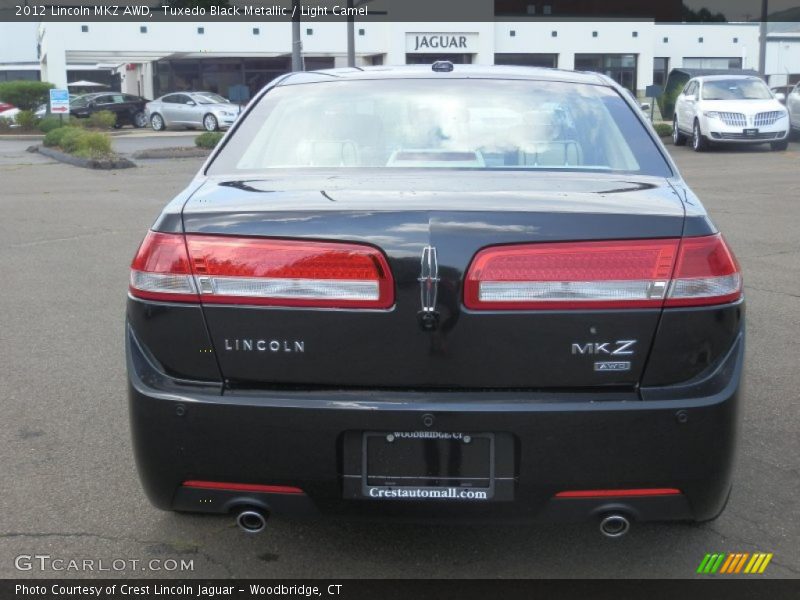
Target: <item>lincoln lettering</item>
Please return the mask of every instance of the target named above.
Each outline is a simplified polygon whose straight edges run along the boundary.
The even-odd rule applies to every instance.
[[[254,351],[261,352],[284,353],[290,353],[295,352],[304,353],[304,341],[292,340],[243,339],[237,338],[230,339],[224,338],[224,350],[236,352],[239,351],[249,352]]]
[[[467,45],[467,36],[463,35],[432,35],[428,36],[422,35],[418,35],[415,40],[416,42],[415,51],[422,49],[448,49],[457,48],[466,49]]]

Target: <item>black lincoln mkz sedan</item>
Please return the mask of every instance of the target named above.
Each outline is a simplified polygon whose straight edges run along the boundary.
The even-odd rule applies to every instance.
[[[102,92],[82,95],[71,101],[70,106],[70,115],[77,118],[89,118],[92,114],[102,111],[111,111],[116,117],[115,127],[120,127],[124,125],[130,125],[137,128],[146,127],[148,123],[145,108],[148,100],[138,96],[116,92]]]
[[[161,509],[233,514],[246,531],[260,531],[268,515],[330,514],[453,519],[596,520],[606,535],[621,536],[633,521],[714,519],[723,509],[730,491],[744,346],[744,309],[740,269],[730,249],[629,95],[604,75],[541,69],[445,65],[430,67],[347,69],[289,74],[273,82],[255,98],[188,187],[169,203],[148,232],[131,265],[126,338],[131,425],[139,474],[150,500]]]

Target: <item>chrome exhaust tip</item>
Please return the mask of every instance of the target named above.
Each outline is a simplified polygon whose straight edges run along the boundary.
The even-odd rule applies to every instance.
[[[610,538],[619,538],[625,535],[630,530],[630,522],[626,516],[619,514],[610,514],[601,519],[600,526],[600,530],[603,535]]]
[[[247,533],[260,533],[265,529],[267,517],[262,511],[255,509],[245,509],[238,513],[236,517],[236,524],[241,530]]]

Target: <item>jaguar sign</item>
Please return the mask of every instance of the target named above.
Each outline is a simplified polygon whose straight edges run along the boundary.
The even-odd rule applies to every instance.
[[[451,33],[406,33],[406,51],[412,53],[435,53],[445,51],[459,53],[473,53],[477,52],[477,47],[478,33]]]

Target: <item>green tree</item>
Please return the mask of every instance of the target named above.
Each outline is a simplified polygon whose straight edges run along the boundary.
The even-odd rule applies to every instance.
[[[0,83],[0,101],[6,102],[15,106],[21,110],[33,111],[41,104],[48,101],[49,90],[55,87],[52,83],[35,81],[23,81],[12,81]]]
[[[682,20],[686,22],[723,22],[728,21],[723,13],[713,13],[708,9],[704,7],[696,11],[688,7],[684,3],[682,11]]]

